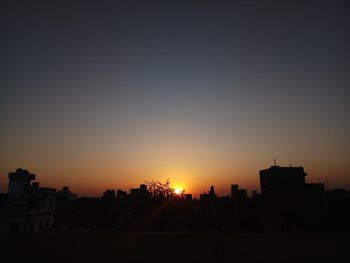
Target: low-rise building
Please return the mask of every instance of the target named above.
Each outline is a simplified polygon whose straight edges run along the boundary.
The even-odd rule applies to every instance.
[[[0,204],[0,233],[6,233],[22,231],[38,231],[52,228],[54,220],[56,196],[56,190],[51,188],[40,188],[38,182],[31,182],[35,179],[35,175],[28,172],[28,171],[19,168],[14,172],[10,172],[8,176],[9,182],[8,193],[3,195]]]

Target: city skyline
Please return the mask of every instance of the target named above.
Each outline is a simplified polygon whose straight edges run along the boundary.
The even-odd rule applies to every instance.
[[[199,198],[200,195],[209,193],[209,189],[213,188],[214,190],[215,185],[211,184],[207,185],[207,188],[193,193],[186,188],[186,184],[179,182],[175,181],[171,181],[170,178],[166,178],[164,181],[151,179],[152,180],[145,180],[136,185],[132,185],[126,188],[116,186],[116,187],[107,186],[99,192],[88,192],[87,194],[81,193],[80,194],[81,197],[100,197],[107,190],[112,190],[116,192],[120,190],[130,193],[132,189],[138,188],[136,187],[143,185],[148,186],[154,183],[164,183],[168,182],[175,195],[189,194],[195,198]],[[315,178],[306,173],[305,184],[322,184],[325,190],[329,191],[337,189],[345,189],[341,186],[335,187],[329,184],[329,180],[327,176],[323,178],[319,177]],[[216,194],[221,197],[230,196],[232,189],[232,185],[240,185],[236,182],[231,182],[224,186],[219,188]],[[279,166],[276,162],[275,158],[273,165],[264,168],[259,170],[258,173],[259,174],[263,171],[268,170],[274,168],[279,168],[284,169],[293,168],[297,169],[300,168],[304,169],[304,166]],[[261,193],[261,183],[257,177],[257,188],[242,189],[248,190],[247,196],[252,197],[253,192]],[[69,188],[71,187],[63,182],[59,187],[47,186],[53,189],[58,188]],[[21,168],[17,168],[16,171],[19,170],[27,172],[36,176],[36,174],[29,171]],[[10,171],[7,177],[8,177],[15,172]]]
[[[350,108],[349,104],[350,64],[350,32],[349,4],[341,1],[327,1],[295,3],[276,1],[238,1],[234,3],[203,1],[190,1],[171,3],[160,1],[116,3],[79,1],[45,3],[20,1],[2,4],[2,72],[0,104],[0,192],[7,191],[7,173],[21,167],[37,174],[44,185],[57,188],[67,185],[79,195],[100,196],[104,190],[110,188],[127,190],[145,181],[170,179],[174,186],[178,185],[197,196],[214,184],[218,195],[234,182],[248,190],[259,189],[258,171],[271,166],[275,157],[279,166],[302,166],[315,182],[328,178],[330,188],[350,188]]]

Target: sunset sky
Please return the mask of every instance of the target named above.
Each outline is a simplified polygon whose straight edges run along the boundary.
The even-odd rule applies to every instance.
[[[183,186],[187,193],[199,194],[213,185],[219,195],[227,193],[232,182],[250,190],[259,189],[258,171],[272,165],[274,157],[281,166],[303,166],[315,183],[328,177],[330,187],[350,188],[350,7],[347,1],[246,1],[237,1],[178,1],[5,1],[0,4],[1,21],[0,150],[0,192],[7,192],[8,173],[20,167],[35,173],[42,186],[58,188],[67,185],[76,193],[93,196],[100,195],[108,188],[127,190],[147,181],[171,179],[173,186]]]

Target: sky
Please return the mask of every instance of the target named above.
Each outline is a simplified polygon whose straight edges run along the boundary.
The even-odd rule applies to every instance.
[[[20,167],[35,173],[42,186],[58,188],[67,185],[79,195],[98,196],[107,188],[128,190],[146,181],[170,179],[173,186],[181,186],[188,193],[198,194],[208,190],[212,184],[219,195],[228,193],[231,184],[237,183],[248,190],[259,189],[259,170],[271,167],[274,157],[280,166],[304,166],[309,181],[324,183],[327,177],[330,188],[350,188],[350,50],[350,4],[344,1],[2,1],[1,6],[0,144],[0,192],[7,192],[8,173]]]

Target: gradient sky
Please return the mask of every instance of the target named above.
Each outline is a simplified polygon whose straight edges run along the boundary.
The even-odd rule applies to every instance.
[[[212,183],[219,194],[228,193],[231,183],[238,183],[242,188],[259,189],[258,171],[272,165],[275,156],[279,165],[302,165],[314,182],[327,177],[331,188],[340,187],[350,188],[350,7],[347,1],[237,1],[160,1],[1,1],[1,88],[0,105],[0,192],[7,191],[7,173],[21,167],[36,173],[41,185],[59,188],[68,184],[73,191],[83,195],[101,195],[103,189],[136,187],[145,181],[170,179],[175,184],[186,188],[186,192],[197,194],[208,190]]]

